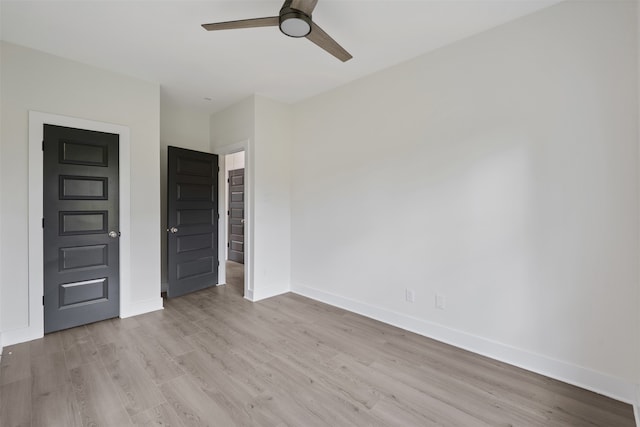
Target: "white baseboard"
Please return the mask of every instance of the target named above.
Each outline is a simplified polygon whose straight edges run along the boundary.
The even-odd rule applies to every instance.
[[[290,291],[287,287],[286,289],[268,289],[248,291],[244,298],[251,300],[249,301],[255,302],[287,293]]]
[[[126,318],[146,313],[163,309],[163,300],[160,296],[156,298],[154,298],[129,304],[126,308],[121,308],[120,318]]]
[[[637,394],[637,384],[619,379],[602,373],[520,349],[431,322],[319,290],[301,285],[292,284],[291,292],[341,308],[460,348],[506,363],[598,393],[629,404],[635,405],[636,419],[638,419],[638,407],[640,400]]]
[[[43,337],[43,331],[37,328],[29,327],[14,330],[6,331],[2,332],[2,340],[1,345],[3,348],[12,345],[30,341]]]
[[[246,290],[244,298],[250,301],[254,302],[284,294],[290,291],[290,289],[267,289],[258,291],[256,290]]]
[[[14,330],[4,331],[0,334],[0,349],[12,345],[30,341],[44,337],[42,328],[30,327],[23,328]],[[161,297],[156,298],[134,303],[125,308],[121,307],[120,314],[121,319],[150,312],[163,309],[163,301]]]
[[[640,427],[640,384],[636,384],[636,402],[633,407],[634,408],[634,412],[635,422],[637,427]]]

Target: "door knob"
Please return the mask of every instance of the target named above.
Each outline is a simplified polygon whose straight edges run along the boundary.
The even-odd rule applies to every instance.
[[[240,220],[243,225],[245,223],[245,219],[242,219]]]
[[[119,232],[114,231],[110,231],[108,234],[109,237],[114,239],[120,236],[121,233]]]
[[[174,227],[170,227],[172,228],[167,229],[167,231],[172,233],[173,234],[177,233],[178,232],[178,228]]]

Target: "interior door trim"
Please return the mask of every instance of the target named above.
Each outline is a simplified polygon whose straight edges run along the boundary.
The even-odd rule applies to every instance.
[[[130,211],[130,129],[125,126],[33,111],[29,111],[29,172],[28,185],[29,217],[28,221],[29,239],[29,280],[28,291],[29,311],[27,328],[13,331],[13,336],[9,336],[10,332],[3,333],[3,343],[20,342],[39,338],[44,335],[44,309],[42,303],[44,278],[43,265],[43,232],[42,228],[43,206],[43,156],[42,145],[44,124],[48,124],[119,134],[119,148],[120,178],[119,182],[120,202],[119,210],[121,235],[120,240],[120,317],[128,317],[131,291],[131,264],[130,260],[131,246]]]
[[[220,159],[220,163],[219,182],[225,185],[219,185],[219,193],[220,207],[221,211],[219,225],[219,255],[220,263],[218,275],[219,279],[219,283],[226,283],[226,246],[228,242],[228,236],[227,232],[228,220],[226,213],[225,206],[227,206],[226,192],[226,180],[225,171],[226,155],[235,153],[240,151],[244,151],[245,161],[245,236],[244,291],[244,298],[250,301],[254,301],[254,274],[253,251],[254,239],[253,220],[254,216],[253,211],[253,145],[249,139],[247,139],[219,147],[215,147],[211,152],[218,155]]]

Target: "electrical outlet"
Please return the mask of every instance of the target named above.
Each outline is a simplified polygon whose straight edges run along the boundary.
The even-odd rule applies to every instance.
[[[405,291],[405,297],[407,302],[409,302],[413,303],[415,300],[415,296],[413,290],[407,289]]]
[[[446,303],[445,300],[445,296],[440,294],[436,294],[435,299],[435,307],[438,309],[444,310],[445,308]]]

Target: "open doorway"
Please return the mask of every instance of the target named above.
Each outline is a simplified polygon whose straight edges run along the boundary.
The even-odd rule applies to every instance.
[[[235,289],[244,297],[245,252],[245,151],[239,151],[225,156],[225,169],[224,174],[226,182],[225,189],[225,211],[227,216],[226,237],[226,254],[225,258],[226,270],[226,284]]]

